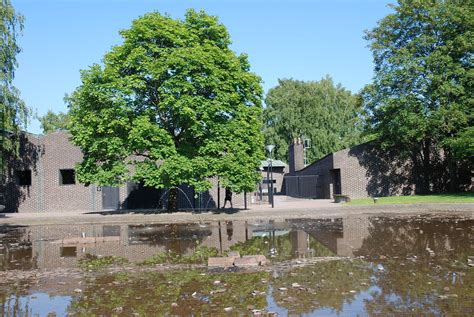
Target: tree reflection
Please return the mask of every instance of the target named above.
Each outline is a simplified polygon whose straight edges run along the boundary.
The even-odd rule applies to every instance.
[[[24,287],[21,285],[7,285],[6,290],[0,290],[0,316],[10,317],[11,316],[21,316],[25,317],[32,316],[30,309],[28,300],[23,300],[25,293],[22,289]]]
[[[328,308],[342,313],[344,303],[350,303],[359,292],[368,289],[370,280],[370,271],[362,261],[332,261],[319,263],[313,266],[293,270],[282,275],[273,281],[273,295],[278,305],[287,309],[289,314],[307,314],[319,309]],[[281,288],[288,289],[284,291],[280,291]]]
[[[257,236],[242,242],[239,242],[230,247],[230,250],[237,251],[242,255],[254,255],[261,254],[269,257],[274,261],[278,262],[295,258],[308,257],[316,257],[333,256],[336,254],[330,250],[323,244],[303,230],[293,229],[288,232],[277,236],[270,229],[267,235]]]
[[[266,297],[262,295],[253,296],[254,291],[265,292],[267,285],[261,282],[262,279],[269,279],[269,273],[265,272],[241,273],[237,274],[215,273],[209,273],[197,270],[175,271],[163,273],[151,272],[133,275],[122,273],[106,276],[102,276],[88,283],[82,295],[74,298],[70,306],[69,312],[82,316],[99,315],[109,315],[116,307],[122,307],[124,316],[136,313],[143,315],[179,315],[223,313],[225,307],[232,307],[236,311],[247,311],[247,306],[251,305],[261,309],[266,307]],[[172,302],[178,304],[172,306]]]
[[[364,241],[362,246],[355,255],[367,256],[382,265],[383,269],[376,273],[379,292],[375,293],[372,300],[366,302],[367,311],[371,314],[437,314],[444,315],[449,312],[451,314],[464,314],[473,308],[474,288],[474,273],[467,266],[467,256],[472,254],[473,229],[474,221],[453,218],[435,219],[418,218],[396,219],[376,218],[371,220],[370,234]]]

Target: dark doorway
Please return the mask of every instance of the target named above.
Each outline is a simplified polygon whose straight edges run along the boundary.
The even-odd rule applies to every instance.
[[[102,208],[104,209],[113,210],[117,210],[119,207],[119,188],[115,187],[114,187],[104,186],[106,187],[102,187]]]
[[[152,187],[148,187],[141,183],[127,182],[127,191],[128,195],[126,199],[126,208],[131,209],[139,209],[143,208],[146,209],[159,208],[160,198],[160,190]]]
[[[342,194],[341,187],[341,176],[340,169],[332,169],[331,172],[333,180],[334,192],[335,195],[339,195]]]

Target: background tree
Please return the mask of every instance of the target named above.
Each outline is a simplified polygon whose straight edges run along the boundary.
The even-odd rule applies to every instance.
[[[421,178],[422,185],[419,191],[428,191],[430,187],[433,163],[442,147],[449,161],[451,171],[455,170],[453,153],[465,158],[472,155],[473,141],[472,135],[473,119],[473,74],[472,69],[474,17],[472,1],[442,0],[423,1],[417,0],[399,0],[397,5],[392,6],[395,12],[382,19],[374,29],[366,33],[375,62],[375,75],[373,83],[365,88],[363,92],[364,105],[368,113],[367,124],[368,131],[374,134],[384,148],[395,148],[402,156],[411,158],[416,172]],[[460,144],[469,150],[454,150]]]
[[[183,183],[192,186],[198,191],[203,191],[211,187],[207,177],[219,176],[222,186],[231,188],[235,192],[254,189],[258,176],[256,172],[263,154],[263,138],[261,134],[261,99],[262,91],[259,77],[249,71],[250,66],[246,55],[236,55],[229,47],[231,42],[225,26],[219,23],[217,17],[211,16],[202,11],[188,10],[184,20],[175,20],[156,12],[147,14],[133,21],[131,28],[120,32],[124,40],[124,44],[114,47],[104,58],[104,66],[94,65],[82,73],[82,85],[69,97],[71,122],[70,127],[73,142],[81,148],[85,158],[76,171],[80,182],[104,185],[118,185],[131,178],[157,188],[175,188]],[[175,203],[176,189],[171,192],[171,202]],[[170,203],[169,209],[177,208]]]
[[[361,109],[360,98],[344,88],[339,84],[335,86],[331,78],[327,76],[319,81],[311,81],[307,82],[290,79],[279,80],[278,86],[270,89],[266,97],[266,107],[264,111],[264,126],[265,142],[276,145],[275,153],[276,158],[287,161],[289,145],[294,138],[301,137],[309,138],[311,142],[311,147],[307,153],[309,162],[314,161],[332,152],[357,144],[361,142],[360,135],[361,128],[359,116]]]
[[[4,161],[7,155],[15,153],[14,135],[26,124],[28,112],[26,107],[19,97],[19,92],[13,85],[14,73],[17,66],[16,55],[20,52],[20,48],[17,44],[16,40],[23,28],[23,16],[15,12],[15,11],[9,0],[0,0],[0,139],[0,161],[0,183],[4,170]]]
[[[69,126],[69,114],[61,112],[55,113],[49,109],[45,115],[38,117],[44,134],[60,130],[68,130]]]

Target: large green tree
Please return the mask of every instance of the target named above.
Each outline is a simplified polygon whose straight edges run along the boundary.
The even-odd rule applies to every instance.
[[[80,182],[104,185],[118,185],[129,179],[143,181],[145,185],[160,188],[175,188],[182,183],[192,186],[199,192],[210,188],[209,177],[218,176],[223,186],[229,187],[234,191],[253,190],[258,179],[256,171],[263,153],[263,137],[261,133],[261,107],[262,91],[260,78],[252,72],[246,55],[236,55],[229,47],[231,41],[225,26],[218,22],[217,17],[189,9],[182,21],[156,12],[147,14],[133,21],[131,28],[120,32],[124,40],[123,44],[114,47],[103,59],[103,66],[95,65],[82,72],[82,85],[69,97],[72,141],[82,149],[85,158],[76,171]]]
[[[16,55],[20,52],[20,48],[17,43],[17,38],[23,28],[23,16],[17,13],[9,0],[0,0],[0,153],[1,166],[0,175],[0,182],[4,171],[4,159],[8,153],[14,153],[15,145],[13,137],[26,122],[28,113],[25,105],[19,97],[19,92],[12,84],[17,63]]]
[[[61,130],[68,130],[69,126],[69,114],[61,112],[56,113],[50,110],[46,114],[38,117],[44,134]]]
[[[473,118],[473,77],[472,62],[474,39],[474,14],[472,1],[456,0],[399,0],[397,4],[392,6],[394,12],[382,19],[375,28],[365,33],[373,54],[375,66],[375,75],[373,83],[364,88],[363,97],[368,114],[367,125],[369,131],[374,134],[385,148],[396,148],[401,155],[411,158],[416,169],[423,176],[424,191],[428,190],[431,182],[431,167],[441,148],[453,167],[453,156],[460,158],[472,157],[474,140],[472,136]]]
[[[264,131],[266,144],[276,144],[275,153],[277,159],[287,160],[289,145],[294,138],[306,138],[311,140],[311,147],[307,152],[308,162],[312,162],[332,152],[357,144],[361,141],[360,136],[361,127],[359,115],[361,110],[360,98],[344,88],[340,84],[336,85],[328,75],[319,81],[311,81],[307,82],[290,79],[279,80],[278,86],[270,89],[266,97],[266,107],[264,111]]]

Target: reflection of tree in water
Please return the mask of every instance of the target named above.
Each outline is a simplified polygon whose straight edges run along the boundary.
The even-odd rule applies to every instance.
[[[322,262],[310,267],[306,267],[290,271],[273,280],[273,295],[278,305],[287,309],[289,314],[306,314],[324,308],[332,309],[337,312],[341,312],[345,302],[351,302],[359,292],[367,289],[369,283],[370,271],[365,264],[361,262],[343,261],[332,261],[328,262]],[[294,282],[302,286],[303,290],[298,287],[291,287]],[[282,292],[278,290],[283,287],[289,290]]]
[[[102,276],[88,283],[86,288],[81,295],[74,298],[69,307],[69,312],[80,316],[103,315],[110,315],[113,309],[117,307],[123,307],[123,315],[127,316],[137,312],[142,316],[169,315],[177,315],[181,316],[209,314],[222,314],[225,307],[233,307],[235,311],[248,312],[247,305],[253,305],[261,310],[267,306],[265,295],[253,296],[252,291],[257,290],[261,292],[265,292],[268,285],[261,283],[261,279],[270,279],[269,273],[264,272],[231,274],[225,273],[205,274],[201,271],[193,270],[165,272],[163,273],[152,272],[133,275],[122,273],[118,273],[111,276]],[[213,285],[216,280],[222,281],[217,285]],[[178,303],[177,307],[172,307],[171,303]],[[226,289],[222,292],[215,291]]]
[[[193,249],[212,233],[208,228],[202,228],[195,224],[159,224],[155,225],[134,225],[129,226],[129,244],[147,244],[155,246],[162,246],[169,250],[178,254],[186,254],[188,251]]]
[[[456,313],[465,314],[466,310],[472,309],[472,303],[474,296],[474,273],[466,265],[468,255],[472,254],[473,230],[474,221],[451,218],[447,219],[433,219],[412,218],[408,219],[372,219],[369,231],[370,235],[365,239],[362,246],[355,254],[377,258],[381,255],[386,255],[388,259],[378,260],[385,268],[383,272],[378,273],[377,285],[381,291],[373,295],[373,300],[366,302],[367,311],[372,314],[420,314],[429,313],[443,315],[447,313]],[[427,249],[432,250],[431,255]]]
[[[275,255],[275,260],[282,260],[286,259],[291,258],[292,248],[291,242],[288,233],[287,234],[274,237],[270,237],[270,235],[258,236],[252,238],[243,242],[242,241],[235,244],[230,247],[230,250],[234,251],[238,251],[242,255],[253,255],[262,254],[267,256],[271,255]],[[276,255],[272,249],[277,251]]]
[[[239,251],[240,255],[251,255],[262,254],[270,257],[276,261],[282,261],[298,257],[298,253],[301,253],[302,249],[307,251],[312,256],[332,256],[336,255],[323,244],[313,237],[306,234],[307,238],[302,241],[297,239],[298,230],[293,229],[288,233],[276,236],[273,235],[271,229],[268,233],[261,236],[256,236],[243,242],[239,242],[230,247],[230,250],[235,251]]]
[[[28,270],[36,268],[36,262],[33,257],[32,246],[29,237],[25,238],[25,233],[26,229],[14,226],[9,228],[0,228],[0,233],[6,235],[0,239],[0,245],[3,245],[0,249],[0,271],[16,269],[24,270]]]
[[[380,255],[395,256],[410,256],[414,255],[425,258],[430,256],[427,248],[433,250],[438,257],[442,256],[451,258],[469,251],[474,237],[473,232],[474,220],[463,220],[454,218],[442,219],[434,218],[430,219],[418,218],[395,219],[385,218],[374,218],[370,220],[369,232],[369,236],[364,239],[362,246],[354,255],[358,256],[362,255],[366,256],[379,257]]]
[[[28,293],[22,289],[29,285],[2,285],[0,282],[0,316],[31,316],[30,312],[29,301],[22,298]],[[20,284],[25,284],[24,282]]]

